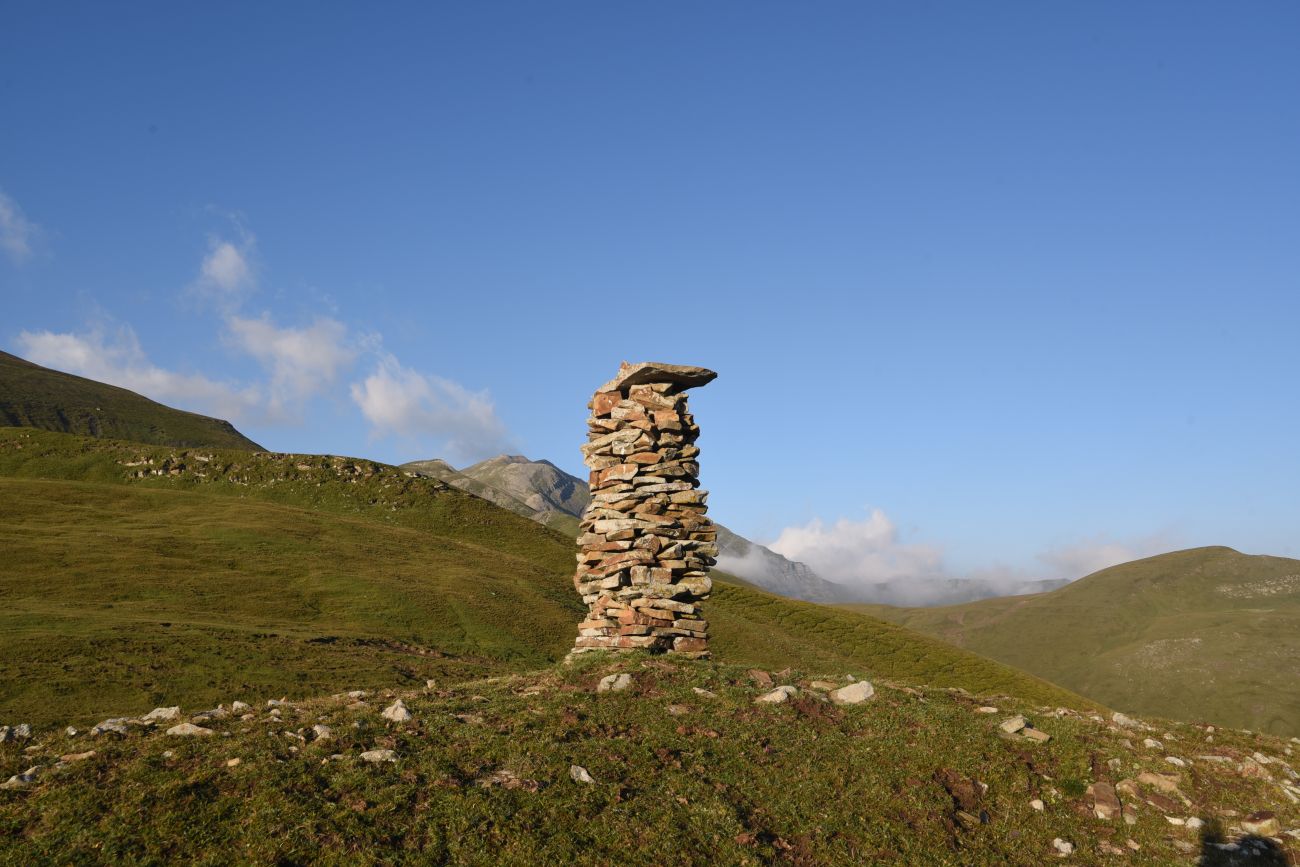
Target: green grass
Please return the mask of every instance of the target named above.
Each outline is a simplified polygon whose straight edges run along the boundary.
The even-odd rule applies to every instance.
[[[572,588],[573,540],[454,488],[366,460],[163,448],[20,429],[0,431],[0,721],[89,723],[161,704],[215,704],[233,691],[300,696],[356,687],[399,687],[528,669],[558,660],[570,649],[583,608]],[[1017,695],[1044,704],[1088,708],[1090,702],[1041,680],[876,619],[772,596],[719,578],[715,597],[706,604],[718,656],[728,662],[836,671],[858,670],[885,677]]]
[[[0,351],[0,425],[24,426],[78,434],[176,446],[209,446],[255,450],[261,449],[225,421],[167,407],[128,390],[39,366],[7,353]]]
[[[1187,861],[1200,844],[1196,832],[1169,825],[1163,811],[1126,797],[1137,823],[1094,819],[1085,791],[1090,781],[1132,779],[1142,771],[1171,772],[1162,752],[1124,743],[1131,734],[1086,714],[1050,715],[1027,703],[877,682],[877,696],[862,705],[841,708],[803,696],[779,707],[752,703],[759,691],[738,666],[653,659],[586,657],[574,665],[402,695],[416,719],[393,725],[378,715],[392,696],[373,694],[362,705],[342,696],[295,703],[275,717],[262,705],[249,717],[207,723],[218,735],[192,740],[139,729],[121,739],[38,731],[35,751],[0,745],[0,778],[42,765],[35,783],[21,791],[0,791],[0,864],[507,864],[1038,864],[1055,863],[1054,837],[1074,842],[1073,864],[1166,864]],[[1182,754],[1213,752],[1231,759],[1232,766],[1194,760],[1177,782],[1191,803],[1173,812],[1232,825],[1236,815],[1271,806],[1287,829],[1300,823],[1300,807],[1281,800],[1276,783],[1236,774],[1235,762],[1257,751],[1285,759],[1287,746],[1277,738],[1220,730],[1211,744],[1199,728],[1171,723],[1158,731]],[[1020,711],[1053,739],[1041,745],[999,737],[997,722]],[[595,694],[598,677],[619,669],[633,673],[633,688],[621,693]],[[358,757],[371,748],[395,750],[396,762],[370,766]],[[333,739],[311,743],[293,737],[322,722],[333,730]],[[803,687],[816,671],[793,671],[777,679]],[[570,779],[570,765],[584,766],[595,782],[583,785]],[[94,749],[94,756],[55,767],[57,756]],[[479,785],[494,774],[521,782],[516,788]],[[1000,709],[994,716],[974,711],[992,699]],[[1125,852],[1121,859],[1102,850],[1106,844]]]
[[[1116,708],[1190,721],[1201,720],[1283,734],[1300,734],[1300,561],[1276,557],[1245,555],[1226,547],[1212,547],[1180,551],[1112,567],[1047,594],[986,600],[943,608],[899,609],[872,606],[859,609],[1029,671]]]

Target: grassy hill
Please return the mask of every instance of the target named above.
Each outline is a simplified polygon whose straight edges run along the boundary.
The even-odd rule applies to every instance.
[[[1276,737],[1170,723],[1151,730],[1163,743],[1139,744],[1141,733],[1094,714],[1043,708],[1032,702],[876,681],[876,695],[857,706],[831,705],[814,668],[773,675],[799,692],[783,705],[755,703],[763,690],[742,667],[639,657],[611,661],[586,657],[575,664],[399,694],[414,718],[396,723],[380,715],[395,697],[387,692],[312,698],[277,707],[258,704],[218,719],[196,718],[207,734],[187,737],[165,733],[198,709],[153,727],[131,724],[120,737],[38,729],[32,742],[0,744],[0,780],[32,772],[0,792],[0,864],[97,863],[640,865],[793,864],[1041,865],[1046,863],[1163,865],[1198,862],[1206,865],[1287,864],[1289,838],[1228,841],[1253,827],[1271,834],[1300,825],[1290,745]],[[1051,739],[1042,744],[998,731],[1011,714],[1022,714]],[[598,680],[615,671],[632,676],[625,691],[598,693]],[[1101,819],[1095,803],[1112,792],[1117,813]],[[1265,857],[1235,860],[1253,843]],[[847,682],[843,670],[823,674],[835,686]],[[1277,826],[1247,826],[1249,816]]]
[[[0,438],[0,722],[88,722],[154,705],[215,703],[237,692],[271,697],[309,695],[348,687],[395,688],[530,669],[558,660],[568,651],[583,608],[572,588],[573,540],[439,481],[360,459],[159,447],[8,427]],[[717,593],[706,605],[719,658],[731,663],[842,671],[1018,696],[1044,704],[1086,708],[1090,702],[1044,681],[874,618],[772,596],[720,578]]]
[[[77,434],[175,446],[206,446],[252,450],[260,450],[260,446],[240,434],[229,422],[167,407],[128,390],[39,366],[0,350],[0,425],[30,427]]]
[[[1282,734],[1300,734],[1300,561],[1278,557],[1246,555],[1225,547],[1206,547],[1170,553],[1112,567],[1046,594],[995,599],[941,608],[895,609],[873,606],[864,610],[1052,680],[1113,707],[1184,720],[1202,720]]]

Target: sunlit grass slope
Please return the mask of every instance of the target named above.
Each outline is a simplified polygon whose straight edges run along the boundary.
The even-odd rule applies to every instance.
[[[1075,847],[1068,864],[1163,865],[1192,862],[1202,834],[1164,816],[1203,818],[1210,841],[1255,809],[1274,809],[1282,828],[1296,828],[1300,807],[1284,798],[1280,784],[1289,746],[1277,737],[1164,723],[1155,732],[1193,764],[1179,772],[1166,762],[1165,750],[1134,743],[1133,733],[1098,715],[1050,710],[1020,700],[875,681],[876,696],[856,706],[832,706],[817,678],[844,684],[846,673],[796,670],[773,675],[800,693],[782,705],[754,703],[763,690],[740,665],[641,658],[586,659],[573,665],[401,694],[414,718],[396,724],[380,716],[393,694],[315,696],[276,709],[259,705],[224,719],[199,721],[213,735],[184,738],[133,725],[122,738],[37,729],[32,751],[14,743],[0,745],[0,780],[37,766],[31,783],[0,793],[0,864],[216,864],[715,865],[772,864],[1041,865],[1060,862],[1054,839]],[[1132,822],[1094,818],[1087,788],[1094,782],[1119,784]],[[1020,712],[1052,740],[1041,744],[999,735],[999,722]],[[601,676],[619,669],[633,678],[626,691],[597,693]],[[373,765],[361,755],[387,749]]]
[[[210,446],[256,450],[260,447],[245,437],[226,421],[179,410],[160,404],[128,390],[39,366],[0,350],[0,425],[27,426],[48,430],[177,446]]]
[[[1278,557],[1245,555],[1227,547],[1206,547],[1170,553],[1108,568],[1050,593],[988,600],[943,608],[894,609],[872,606],[864,610],[1042,676],[1113,707],[1183,720],[1202,720],[1288,735],[1300,735],[1300,561]]]
[[[87,722],[164,703],[213,704],[236,693],[308,695],[348,688],[401,687],[532,668],[560,659],[569,649],[582,608],[571,587],[572,540],[452,487],[367,461],[331,457],[172,449],[18,429],[0,429],[0,717],[6,720]],[[873,618],[788,600],[733,584],[722,576],[708,609],[719,657],[729,662],[867,672],[886,677],[1020,696],[1047,704],[1081,707],[1087,702],[1044,681]]]

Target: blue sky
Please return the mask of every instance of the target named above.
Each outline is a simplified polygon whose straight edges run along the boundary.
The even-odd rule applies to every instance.
[[[359,454],[394,462],[441,455],[460,465],[504,450],[544,458],[579,474],[586,398],[625,359],[707,364],[721,376],[693,398],[714,516],[842,580],[973,574],[1068,577],[1131,556],[1205,543],[1300,557],[1300,299],[1300,7],[1293,3],[880,3],[658,4],[224,4],[217,8],[6,3],[0,33],[0,347],[46,364],[116,382],[173,405],[228,417],[258,442],[278,450]]]

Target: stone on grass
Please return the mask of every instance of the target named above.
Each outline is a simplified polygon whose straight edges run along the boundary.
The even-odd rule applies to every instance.
[[[65,735],[68,737],[75,737],[79,734],[79,730],[72,726],[68,726],[65,730]]]
[[[234,701],[231,705],[231,713],[242,713],[250,711],[251,709],[250,705],[242,701]]]
[[[1268,837],[1280,835],[1281,829],[1280,824],[1275,813],[1269,810],[1261,810],[1244,817],[1240,822],[1240,826],[1245,833]]]
[[[701,687],[692,687],[693,692],[698,695],[705,698],[715,698],[717,697],[716,693]]]
[[[327,740],[333,737],[332,729],[328,726],[323,724],[317,724],[312,727],[312,731],[314,736],[314,740]]]
[[[0,789],[13,790],[24,788],[34,782],[39,771],[39,766],[32,766],[23,773],[11,776],[6,782],[0,785]]]
[[[988,706],[976,707],[976,713],[987,714],[995,714],[999,712],[998,707]]]
[[[689,706],[678,704],[670,704],[665,707],[666,712],[670,715],[675,716],[683,716],[689,714],[691,710]]]
[[[828,693],[830,698],[835,704],[845,705],[850,704],[857,704],[871,698],[875,693],[873,685],[869,681],[861,680]]]
[[[1029,803],[1032,809],[1041,812],[1045,810],[1045,806],[1044,802],[1040,799],[1037,798],[1030,801]]]
[[[752,669],[747,671],[748,676],[760,687],[767,687],[772,685],[773,681],[771,675],[766,671],[759,669]]]
[[[1163,750],[1163,743],[1158,740],[1151,738],[1145,738],[1143,742],[1143,746],[1149,749]]]
[[[411,720],[413,716],[403,703],[401,699],[396,699],[393,703],[382,712],[382,716],[387,719],[394,722],[403,722]]]
[[[1110,821],[1120,814],[1122,807],[1114,787],[1106,782],[1095,782],[1088,786],[1087,793],[1092,799],[1094,815],[1099,819]]]
[[[796,687],[784,685],[774,689],[771,691],[762,695],[755,699],[755,703],[783,703],[792,697],[798,695],[798,691]]]
[[[813,689],[829,692],[838,688],[838,684],[833,682],[821,680],[815,680],[810,683],[810,687]]]
[[[170,707],[162,707],[156,708],[141,718],[147,721],[159,721],[177,719],[180,715],[181,710],[179,706],[174,706]]]
[[[166,734],[172,736],[209,736],[216,733],[212,730],[187,722],[173,727],[167,730]]]
[[[360,753],[360,758],[364,761],[372,763],[397,762],[397,756],[394,750],[388,749],[377,749]]]
[[[102,721],[91,729],[91,734],[95,736],[109,733],[121,735],[126,735],[128,732],[127,724],[129,718],[113,718]]]
[[[605,676],[599,682],[597,688],[598,693],[623,691],[630,687],[632,680],[631,676],[627,673],[619,673]]]
[[[1051,842],[1060,857],[1066,857],[1072,854],[1075,848],[1073,843],[1058,837]]]
[[[1008,734],[1014,734],[1023,730],[1027,726],[1027,721],[1023,715],[1017,715],[1005,720],[999,725],[999,729]]]
[[[96,750],[90,750],[84,752],[67,754],[60,756],[60,761],[70,763],[88,759],[96,755]]]
[[[584,767],[576,765],[570,765],[570,777],[574,782],[586,784],[591,784],[595,781]]]
[[[1038,729],[1027,726],[1020,731],[1022,737],[1042,743],[1050,741],[1050,735]]]

